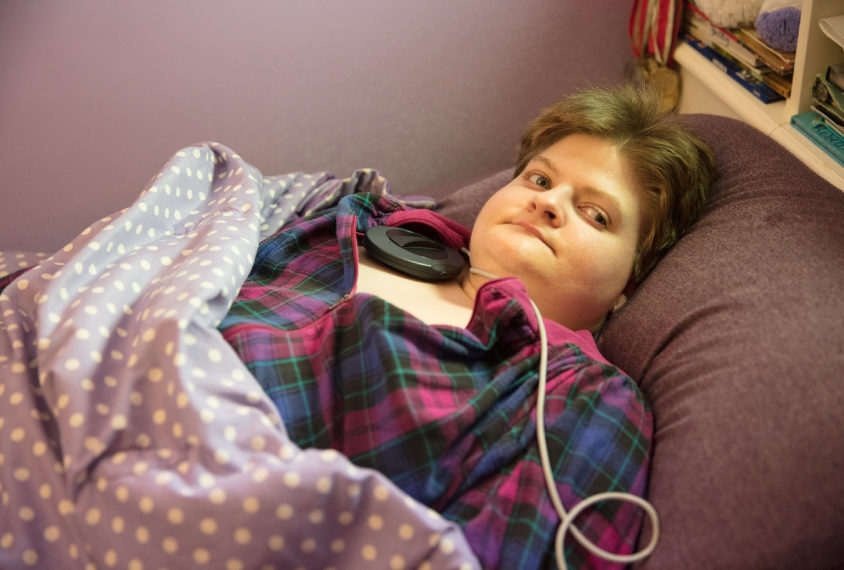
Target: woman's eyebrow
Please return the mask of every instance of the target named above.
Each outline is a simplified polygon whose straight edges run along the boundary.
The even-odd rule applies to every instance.
[[[556,167],[552,160],[541,154],[539,154],[533,159],[542,163],[550,170],[551,170],[553,175],[559,175],[559,172]]]
[[[616,196],[611,193],[592,186],[582,186],[582,192],[597,199],[608,202],[610,209],[614,210],[614,217],[621,215],[622,211],[620,202]]]

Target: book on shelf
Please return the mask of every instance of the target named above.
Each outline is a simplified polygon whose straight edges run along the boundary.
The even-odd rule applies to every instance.
[[[792,84],[791,77],[784,78],[776,74],[768,73],[760,77],[761,81],[778,93],[784,98],[790,97],[792,88]]]
[[[759,68],[749,67],[736,60],[719,48],[715,47],[713,49],[728,59],[732,60],[748,72],[751,76],[765,84],[785,98],[790,97],[792,86],[792,75],[782,75],[772,72],[766,67]]]
[[[790,75],[793,71],[796,54],[793,52],[786,52],[769,47],[753,28],[740,28],[736,30],[736,38],[754,52],[764,63],[769,68],[776,73],[782,75]]]
[[[696,7],[687,3],[684,17],[687,31],[708,46],[719,50],[735,59],[743,65],[761,70],[765,65],[761,58],[753,51],[747,47],[729,30],[713,24],[705,14]]]
[[[816,104],[810,105],[810,110],[816,113],[824,120],[826,125],[836,132],[842,137],[844,137],[844,125],[841,124],[839,119],[830,113],[828,108],[821,107]]]
[[[783,100],[785,97],[761,80],[740,64],[707,45],[702,41],[689,34],[684,34],[683,39],[687,44],[711,62],[732,79],[762,102],[766,104]]]
[[[844,90],[838,83],[844,83],[844,63],[829,66],[825,74],[818,74],[815,78],[812,88],[812,103],[810,108],[826,120],[826,124],[844,136]]]
[[[712,50],[741,67],[751,76],[764,84],[784,98],[788,98],[791,94],[794,54],[779,52],[767,46],[752,29],[733,28],[729,29],[717,26],[699,8],[687,3],[684,13],[684,32],[700,41]],[[742,42],[743,36],[751,39],[750,43]]]
[[[829,121],[821,115],[811,110],[792,116],[790,123],[807,138],[827,154],[834,159],[842,166],[844,166],[844,137],[830,125]]]
[[[828,66],[824,79],[844,92],[844,61]]]

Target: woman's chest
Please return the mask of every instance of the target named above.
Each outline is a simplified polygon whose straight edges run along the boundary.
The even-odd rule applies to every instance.
[[[472,314],[474,303],[462,289],[458,280],[443,282],[425,282],[401,275],[372,259],[361,246],[358,250],[358,270],[356,286],[356,292],[375,295],[408,312],[428,325],[441,324],[465,328],[468,324]]]

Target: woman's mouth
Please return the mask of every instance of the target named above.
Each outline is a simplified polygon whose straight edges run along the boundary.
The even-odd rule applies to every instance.
[[[544,243],[549,249],[554,250],[550,243],[546,240],[544,235],[541,230],[532,224],[525,222],[513,222],[513,224],[521,228],[528,233],[534,236]]]

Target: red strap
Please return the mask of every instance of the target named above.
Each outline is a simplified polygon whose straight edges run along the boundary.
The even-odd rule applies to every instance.
[[[636,57],[655,56],[660,63],[670,63],[673,51],[679,32],[683,6],[681,0],[634,0],[628,27],[628,32],[633,52]]]
[[[400,210],[389,215],[386,220],[386,225],[397,227],[415,223],[420,223],[432,228],[447,245],[458,250],[463,247],[468,247],[471,232],[463,226],[430,210],[420,209],[416,210]]]

